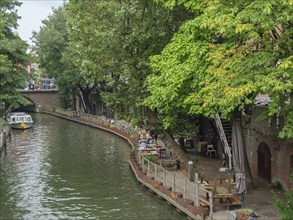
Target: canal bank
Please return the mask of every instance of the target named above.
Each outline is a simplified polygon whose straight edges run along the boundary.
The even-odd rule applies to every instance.
[[[237,209],[230,210],[226,208],[227,200],[223,198],[224,204],[219,204],[222,206],[215,206],[212,197],[213,195],[211,191],[197,191],[196,187],[200,187],[201,184],[196,184],[192,186],[186,186],[197,181],[187,181],[187,175],[186,170],[166,170],[159,166],[143,159],[136,154],[137,140],[135,132],[130,129],[127,124],[114,123],[107,119],[102,117],[69,111],[61,109],[52,110],[45,112],[52,115],[53,115],[79,123],[107,131],[115,134],[128,141],[133,150],[133,151],[130,155],[130,164],[137,180],[152,191],[165,200],[179,211],[184,213],[192,219],[202,219],[205,215],[204,219],[223,220],[231,220],[235,219]],[[280,218],[275,206],[272,204],[271,191],[268,189],[259,188],[259,189],[247,193],[245,200],[245,207],[253,208],[260,216],[257,219],[275,220]],[[212,158],[203,158],[200,165],[204,167],[205,176],[212,178],[220,177],[218,167],[220,162]],[[198,206],[199,198],[201,198],[201,205],[208,208],[210,212],[207,213]],[[191,192],[187,190],[191,187]]]
[[[179,175],[175,172],[170,171],[166,171],[161,167],[154,165],[154,170],[162,169],[162,172],[155,171],[155,175],[151,175],[152,166],[151,162],[144,159],[139,158],[136,150],[138,141],[136,134],[127,124],[114,123],[103,117],[98,117],[82,113],[79,113],[62,109],[53,108],[42,111],[47,114],[49,114],[82,124],[90,126],[110,132],[128,141],[132,148],[132,151],[130,157],[130,164],[137,180],[155,193],[160,197],[165,199],[168,203],[173,205],[177,210],[185,214],[192,219],[206,219],[207,215],[212,220],[213,212],[213,207],[211,199],[206,202],[209,207],[210,213],[206,207],[199,206],[199,194],[203,195],[208,194],[210,198],[212,198],[211,192],[207,191],[194,182],[189,182],[186,176]],[[160,178],[166,178],[164,179],[160,180]],[[166,173],[170,173],[167,176]]]
[[[0,152],[2,151],[6,144],[6,141],[10,131],[10,129],[9,125],[7,125],[6,121],[4,119],[0,118]]]

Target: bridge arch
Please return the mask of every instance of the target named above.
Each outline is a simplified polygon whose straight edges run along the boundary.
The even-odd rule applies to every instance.
[[[50,90],[20,90],[20,94],[32,102],[34,104],[31,106],[29,106],[29,110],[37,112],[41,112],[43,107],[47,105],[52,106],[60,107],[60,102],[58,93],[58,89],[52,89]]]

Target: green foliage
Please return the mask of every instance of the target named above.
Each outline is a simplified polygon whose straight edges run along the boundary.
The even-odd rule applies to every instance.
[[[143,100],[148,94],[146,87],[146,78],[151,71],[149,67],[149,57],[160,52],[169,41],[184,20],[190,16],[182,7],[175,8],[171,11],[164,8],[160,5],[147,0],[132,0],[127,2],[112,0],[102,1],[70,1],[66,7],[69,16],[68,21],[70,32],[70,41],[69,46],[71,50],[76,52],[73,58],[73,62],[81,74],[90,82],[95,84],[103,99],[114,111],[125,112],[129,113],[121,115],[126,118],[133,117],[139,120],[156,114],[156,112],[151,112],[148,106],[144,105]]]
[[[59,7],[58,9],[54,9],[53,14],[49,16],[46,20],[43,20],[43,24],[39,32],[33,32],[33,41],[35,44],[33,50],[37,55],[39,65],[42,71],[43,77],[55,78],[56,83],[58,86],[59,92],[59,96],[64,107],[68,108],[72,107],[71,95],[75,94],[76,86],[76,75],[76,71],[72,70],[72,64],[70,64],[71,60],[66,63],[67,59],[65,50],[66,51],[68,39],[68,34],[67,17],[66,12],[63,7]]]
[[[277,198],[275,202],[281,214],[281,217],[283,220],[287,220],[292,219],[293,211],[293,205],[292,207],[293,201],[293,190],[289,190],[287,193],[286,191],[287,201],[285,201],[279,198],[278,199]]]
[[[284,200],[279,197],[278,197],[276,193],[274,193],[274,201],[276,205],[280,212],[282,220],[287,220],[292,219],[293,213],[293,189],[289,189],[286,193],[285,191],[286,199],[287,200]],[[291,176],[291,182],[292,180],[292,174]]]
[[[146,99],[145,103],[153,109],[160,109],[164,116],[164,124],[166,128],[171,126],[170,122],[178,110],[184,109],[190,114],[198,114],[210,117],[218,113],[224,117],[229,118],[235,110],[241,111],[246,105],[252,104],[256,95],[260,93],[269,95],[273,100],[268,112],[268,117],[277,114],[280,105],[282,115],[285,119],[286,123],[280,136],[292,137],[292,125],[290,110],[293,103],[286,103],[293,91],[292,82],[293,78],[292,69],[292,13],[292,1],[281,1],[274,0],[264,3],[260,1],[209,1],[171,0],[163,2],[167,8],[177,5],[183,5],[194,13],[194,18],[183,24],[178,32],[164,49],[161,54],[151,57],[151,63],[154,73],[148,77],[148,88],[151,96]]]
[[[26,52],[28,45],[23,41],[22,41],[18,35],[14,33],[14,30],[17,26],[17,20],[16,7],[21,4],[16,1],[10,0],[0,1],[0,80],[0,101],[5,103],[6,108],[12,109],[17,108],[21,105],[26,105],[30,103],[30,102],[20,95],[17,89],[24,88],[25,80],[27,76],[25,68],[28,63],[28,56]]]
[[[172,133],[180,135],[189,130],[196,130],[196,115],[213,116],[217,112],[228,119],[235,110],[239,111],[252,104],[256,95],[260,93],[268,94],[273,99],[266,117],[271,117],[280,111],[286,123],[279,137],[293,137],[292,102],[287,103],[293,92],[292,57],[292,0],[281,1],[273,0],[265,2],[258,0],[249,1],[241,0],[222,1],[208,0],[199,1],[187,0],[169,0],[165,1],[133,0],[128,1],[106,0],[93,1],[79,0],[66,3],[66,13],[62,10],[56,10],[49,20],[44,22],[44,27],[36,37],[38,43],[37,48],[44,57],[41,58],[42,67],[52,73],[64,90],[64,99],[68,100],[67,92],[77,93],[77,88],[82,92],[90,109],[89,93],[94,90],[113,111],[123,112],[121,116],[140,125],[146,118],[150,122],[147,126],[158,128],[162,125]]]
[[[65,10],[61,7],[57,8],[59,9],[54,9],[52,14],[46,19],[42,21],[42,25],[40,31],[33,33],[33,41],[35,44],[34,49],[33,47],[34,52],[38,54],[40,68],[42,69],[42,73],[44,77],[57,78],[64,72],[64,66],[61,61],[62,57],[62,54],[66,48],[66,44],[68,40],[68,30]]]
[[[153,163],[157,163],[158,159],[158,157],[152,154],[148,154],[144,155],[144,157],[145,158],[151,162]],[[146,160],[145,163],[147,163]]]

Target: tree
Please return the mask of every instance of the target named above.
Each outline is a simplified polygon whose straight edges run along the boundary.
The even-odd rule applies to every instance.
[[[190,20],[180,27],[180,31],[173,38],[169,45],[167,45],[161,54],[151,58],[151,63],[155,73],[149,77],[149,91],[153,94],[145,101],[150,107],[160,109],[165,115],[165,127],[168,127],[173,118],[172,114],[179,108],[187,109],[189,114],[198,114],[208,116],[213,116],[217,113],[229,119],[235,111],[241,111],[246,106],[252,104],[256,95],[260,93],[269,95],[273,101],[270,105],[266,117],[271,117],[281,109],[281,113],[285,120],[285,126],[280,134],[281,137],[293,137],[292,102],[286,103],[293,92],[292,82],[293,78],[292,71],[292,1],[279,1],[273,0],[264,2],[259,0],[251,1],[191,1],[187,0],[173,1],[159,1],[164,2],[167,7],[173,7],[177,4],[181,4],[194,13],[194,19]]]
[[[151,1],[142,0],[120,1],[101,1],[84,2],[82,1],[72,1],[66,6],[69,16],[70,38],[70,46],[72,51],[79,51],[73,58],[78,69],[83,76],[96,87],[105,102],[115,111],[126,112],[122,117],[135,118],[139,121],[143,121],[146,112],[151,112],[143,104],[143,100],[147,93],[146,89],[145,80],[150,71],[148,59],[150,55],[159,53],[163,47],[167,44],[175,31],[177,31],[179,26],[189,15],[188,13],[182,13],[182,7],[170,11]]]
[[[76,84],[71,79],[74,72],[71,67],[73,65],[69,63],[65,65],[65,60],[64,56],[67,46],[68,38],[68,34],[67,17],[66,12],[62,6],[58,8],[53,10],[53,13],[46,19],[42,21],[43,24],[39,32],[33,32],[33,40],[34,44],[33,50],[36,55],[37,53],[38,62],[42,72],[43,77],[55,78],[59,91],[59,96],[65,108],[68,108],[72,106],[72,102],[75,98],[76,91]],[[74,98],[71,98],[72,95]]]
[[[76,73],[75,78],[76,84],[82,94],[86,109],[90,113],[92,113],[92,107],[89,99],[89,95],[94,89],[99,93],[105,89],[105,83],[110,81],[111,74],[113,71],[113,57],[112,52],[109,48],[111,44],[112,37],[111,28],[115,23],[112,18],[112,13],[116,12],[114,1],[70,1],[66,6],[66,10],[68,14],[69,36],[69,42],[66,51],[66,56],[65,60],[66,64],[72,63]]]
[[[131,1],[132,4],[125,4],[124,9],[118,19],[123,21],[123,26],[117,34],[121,36],[119,39],[118,44],[123,45],[120,54],[123,65],[123,69],[120,70],[121,79],[117,82],[120,90],[117,94],[112,94],[117,96],[121,106],[125,105],[124,97],[128,97],[126,108],[130,109],[131,115],[141,121],[146,118],[148,119],[149,123],[152,127],[161,127],[159,112],[155,108],[153,111],[146,105],[144,105],[144,100],[148,95],[146,79],[151,72],[149,58],[151,55],[159,54],[164,47],[168,44],[174,33],[176,33],[181,24],[187,19],[190,18],[190,14],[182,7],[176,7],[172,10],[167,10],[152,1],[138,0],[136,1]]]
[[[46,19],[42,21],[42,25],[39,32],[33,32],[33,42],[35,45],[33,48],[38,55],[40,67],[42,68],[43,76],[46,77],[58,77],[58,75],[64,71],[64,66],[61,62],[62,54],[65,49],[68,38],[68,32],[66,15],[65,11],[63,7],[56,8],[58,9],[53,9],[53,13]]]
[[[8,108],[13,109],[17,108],[21,105],[25,105],[31,103],[20,95],[17,89],[24,88],[25,80],[27,76],[25,71],[25,67],[28,63],[28,57],[26,53],[28,46],[25,42],[20,39],[20,38],[14,31],[17,27],[17,20],[16,7],[20,5],[17,1],[11,0],[0,1],[0,80],[0,101],[4,102],[7,109]]]

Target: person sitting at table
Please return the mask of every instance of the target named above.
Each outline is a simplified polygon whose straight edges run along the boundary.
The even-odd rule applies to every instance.
[[[155,143],[154,139],[150,138],[148,139],[147,140],[147,144],[154,144]]]
[[[142,149],[146,149],[147,145],[148,144],[144,141],[141,141],[139,145],[139,147],[144,148]]]
[[[149,131],[147,131],[146,136],[147,141],[148,140],[152,138],[152,136],[151,136]]]
[[[156,133],[152,135],[152,139],[153,138],[155,143],[157,143],[158,135]]]

